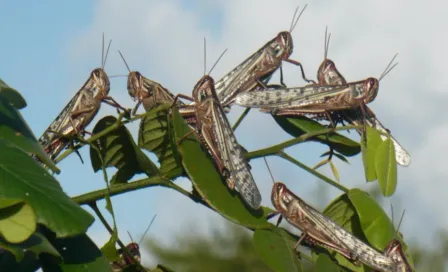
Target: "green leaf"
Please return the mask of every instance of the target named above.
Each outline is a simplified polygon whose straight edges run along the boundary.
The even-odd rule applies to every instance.
[[[0,96],[4,97],[9,103],[17,109],[21,109],[26,107],[27,105],[25,100],[20,93],[16,90],[8,86],[5,82],[0,79]]]
[[[333,174],[335,178],[338,182],[340,181],[340,177],[337,169],[332,161],[329,161],[330,166]]]
[[[16,243],[12,244],[0,238],[0,247],[12,253],[19,262],[21,262],[27,252],[33,252],[37,256],[42,253],[47,253],[52,255],[56,257],[60,257],[59,253],[48,240],[46,237],[39,232],[34,232],[28,239],[20,243]]]
[[[34,232],[36,228],[36,217],[33,210],[31,206],[20,200],[4,199],[0,199],[0,232],[1,236],[5,238],[8,242],[15,243],[19,243],[24,241],[30,237]]]
[[[393,142],[389,137],[378,146],[377,151],[375,157],[375,169],[377,174],[378,182],[380,186],[381,191],[384,196],[388,196],[392,195],[395,191],[397,183],[397,166],[395,156],[395,150]]]
[[[302,266],[293,248],[295,243],[285,231],[279,228],[275,228],[271,230],[267,229],[256,229],[254,233],[254,240],[255,250],[257,253],[267,265],[275,271],[280,272],[302,271]]]
[[[334,157],[335,156],[341,160],[347,163],[347,164],[351,164],[350,163],[345,156],[342,155],[337,153],[333,153]]]
[[[44,150],[37,140],[33,133],[24,120],[19,111],[9,104],[7,100],[0,95],[0,140],[3,139],[15,145],[19,148],[26,152],[34,154],[54,172],[59,173],[60,171]]]
[[[133,139],[132,136],[125,126],[121,126],[104,136],[98,139],[95,145],[101,151],[101,158],[97,151],[94,147],[90,146],[90,154],[92,166],[95,172],[102,169],[102,159],[105,167],[114,167],[118,170],[111,180],[111,184],[121,183],[125,183],[136,174],[141,173],[146,173],[149,177],[157,173],[158,169],[142,151],[138,148]],[[109,127],[117,122],[117,119],[113,116],[107,116],[98,121],[93,130],[93,134],[98,133]]]
[[[315,271],[318,272],[337,272],[341,271],[341,270],[338,265],[337,265],[332,261],[330,257],[329,257],[325,254],[319,254],[319,256],[317,258],[315,265]]]
[[[336,198],[324,209],[323,213],[331,219],[336,223],[341,226],[346,230],[354,235],[358,238],[363,241],[367,241],[361,228],[358,216],[357,217],[356,211],[349,199],[347,194],[343,194]],[[366,271],[367,267],[363,265],[358,266],[354,264],[349,260],[342,255],[333,251],[328,250],[329,253],[337,260],[338,264],[347,268],[353,271],[361,272]],[[318,260],[316,259],[323,254],[319,251],[313,251],[313,260]]]
[[[311,169],[316,170],[322,166],[328,163],[329,161],[329,159],[327,158],[325,159],[324,159],[318,162],[318,163]]]
[[[40,263],[36,256],[33,252],[28,251],[22,254],[24,256],[20,260],[16,260],[15,256],[10,252],[4,251],[0,253],[0,271],[17,271],[26,272],[28,271],[33,272],[40,268]]]
[[[101,249],[101,250],[103,254],[108,260],[112,262],[115,261],[119,261],[120,259],[120,257],[117,249],[116,248],[116,243],[118,239],[118,236],[116,228],[114,228],[114,230],[110,238],[106,243]]]
[[[181,158],[174,140],[174,128],[169,113],[170,104],[166,104],[157,107],[147,112],[141,121],[140,126],[138,140],[138,145],[144,149],[154,153],[156,155],[161,166],[160,169],[161,173],[165,174],[169,172],[178,174],[170,178],[182,175],[183,173]]]
[[[361,135],[361,143],[362,157],[364,166],[366,181],[373,181],[377,179],[376,169],[375,164],[376,152],[378,147],[382,142],[381,137],[377,130],[374,129],[367,125],[366,129],[366,133],[367,143]]]
[[[33,159],[27,154],[21,150],[3,140],[0,140],[0,175],[0,198],[15,199],[23,200],[32,207],[37,218],[37,222],[46,226],[57,233],[58,237],[62,237],[85,233],[87,229],[93,222],[94,218],[66,195],[63,191],[56,179],[45,170]]]
[[[324,126],[318,122],[303,116],[292,117],[284,116],[277,116],[273,115],[274,119],[284,131],[294,137],[298,137],[304,134],[321,130],[328,129]],[[333,133],[326,135],[319,135],[308,140],[312,141],[316,141],[328,145],[332,147],[338,152],[346,156],[354,156],[360,152],[360,145],[356,142],[338,133]]]
[[[50,232],[45,234],[61,254],[63,261],[58,260],[51,256],[44,254],[41,256],[42,268],[44,272],[111,272],[112,270],[108,260],[103,256],[101,252],[95,244],[88,236],[84,234],[69,238],[57,239]]]
[[[272,210],[267,208],[260,209],[256,211],[250,210],[246,207],[243,201],[236,192],[231,192],[224,183],[212,160],[210,155],[201,146],[194,135],[191,133],[188,137],[184,138],[179,145],[179,149],[182,156],[182,163],[185,170],[193,183],[196,190],[209,205],[224,217],[238,224],[252,228],[263,228],[270,227],[273,225],[267,222],[266,217]],[[173,108],[173,112],[174,128],[178,140],[191,131],[191,130],[177,110]]]
[[[392,239],[395,233],[394,226],[389,218],[382,208],[378,205],[374,199],[370,197],[367,193],[359,189],[353,189],[349,191],[348,196],[358,215],[363,232],[371,245],[378,250],[382,252],[387,245]]]

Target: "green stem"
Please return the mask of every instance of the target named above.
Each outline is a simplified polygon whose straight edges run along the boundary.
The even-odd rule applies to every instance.
[[[140,189],[149,187],[160,186],[169,188],[173,189],[197,202],[204,202],[187,191],[172,182],[171,181],[159,176],[152,177],[143,179],[128,183],[113,185],[115,186],[110,187],[110,196],[113,196]],[[88,203],[99,200],[105,198],[108,192],[107,188],[91,192],[71,198],[80,205],[90,204]]]
[[[148,113],[143,114],[141,115],[137,115],[129,119],[122,121],[123,115],[121,112],[117,120],[114,124],[99,132],[90,137],[90,138],[86,140],[85,139],[86,143],[79,143],[79,145],[74,149],[68,149],[63,153],[55,159],[55,164],[59,163],[60,162],[76,150],[80,148],[86,144],[87,143],[92,143],[102,137],[115,130],[128,123],[130,123],[136,120],[141,119],[147,115]]]
[[[233,126],[232,129],[234,132],[240,124],[249,112],[252,109],[250,108],[246,108],[244,111]]]
[[[114,231],[110,226],[107,221],[102,214],[97,205],[96,202],[92,202],[88,204],[94,211],[102,223],[111,235],[114,235]],[[131,258],[134,264],[135,263],[140,269],[144,269],[141,271],[146,271],[146,270],[135,258],[129,250],[119,238],[117,234],[117,242],[125,254]]]
[[[339,183],[331,179],[316,171],[302,163],[282,151],[281,151],[276,155],[298,166],[308,172],[316,176],[322,180],[342,191],[346,193],[350,190]]]
[[[361,128],[362,126],[349,125],[347,126],[343,126],[336,128],[332,128],[324,129],[308,133],[295,138],[270,147],[261,149],[246,153],[245,156],[248,160],[256,158],[263,157],[271,155],[275,155],[281,151],[296,144],[303,142],[313,137],[332,132],[341,130],[354,129]]]

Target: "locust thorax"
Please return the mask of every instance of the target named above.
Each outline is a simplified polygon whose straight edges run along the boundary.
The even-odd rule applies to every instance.
[[[210,97],[213,97],[217,99],[216,93],[214,87],[214,82],[213,78],[208,75],[204,75],[198,82],[195,86],[193,92],[193,97],[196,103],[198,103]]]
[[[371,102],[376,98],[378,91],[379,85],[379,81],[375,78],[369,78],[365,80],[365,86],[366,96],[364,99],[364,103],[367,104]]]
[[[98,89],[101,94],[101,96],[107,96],[110,90],[110,84],[108,76],[102,68],[95,68],[91,73],[90,77],[98,88]]]
[[[275,41],[271,46],[275,53],[276,57],[281,59],[284,60],[288,59],[291,54],[292,54],[293,48],[293,40],[291,35],[289,31],[284,31],[279,33],[275,39]]]
[[[329,59],[324,59],[319,68],[317,73],[317,77],[319,84],[324,85],[344,85],[347,83],[343,76],[340,74],[336,67],[334,62]]]

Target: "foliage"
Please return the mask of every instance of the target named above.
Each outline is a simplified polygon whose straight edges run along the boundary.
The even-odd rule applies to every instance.
[[[206,245],[210,242],[191,237],[176,251],[168,251],[152,245],[160,258],[168,267],[159,265],[152,271],[168,271],[173,268],[185,271],[203,271],[198,266],[205,267],[207,271],[214,271],[211,267],[221,267],[220,271],[306,271],[314,264],[316,271],[327,271],[329,267],[364,271],[364,266],[354,265],[355,261],[347,259],[339,253],[323,249],[314,244],[304,243],[307,249],[299,254],[293,248],[299,238],[283,227],[276,226],[269,221],[269,216],[274,210],[266,206],[256,211],[249,209],[237,194],[227,188],[211,157],[194,135],[189,133],[191,129],[176,109],[167,104],[156,107],[143,114],[132,117],[122,113],[117,116],[105,116],[93,128],[94,135],[86,140],[79,136],[75,141],[78,145],[70,147],[54,161],[58,162],[85,145],[89,145],[93,171],[102,171],[105,181],[105,189],[72,198],[67,196],[54,176],[48,170],[58,174],[59,170],[40,145],[19,112],[26,106],[25,100],[18,92],[1,81],[0,89],[0,270],[17,269],[24,271],[33,271],[40,267],[45,271],[111,271],[110,262],[118,260],[119,252],[114,248],[117,242],[123,250],[122,256],[133,257],[117,236],[111,196],[153,186],[160,186],[172,189],[216,212],[237,225],[251,230],[250,234],[234,231],[234,237],[214,233],[213,243],[230,249],[227,256],[213,254]],[[343,160],[348,156],[354,156],[362,150],[367,181],[377,180],[382,196],[390,196],[396,191],[397,179],[394,146],[389,138],[383,141],[375,129],[367,129],[367,142],[360,144],[337,133],[337,131],[356,128],[348,126],[331,129],[307,118],[275,117],[276,122],[294,138],[270,147],[245,153],[248,160],[270,156],[278,156],[309,172],[330,185],[340,189],[343,193],[328,205],[323,213],[372,247],[381,252],[394,237],[395,229],[386,214],[370,195],[357,188],[348,188],[288,155],[285,151],[288,147],[313,141],[328,145],[335,156]],[[100,250],[85,233],[94,220],[93,217],[78,205],[90,205],[112,236],[110,241]],[[107,207],[113,218],[112,228],[96,207],[96,201],[106,199]],[[194,187],[192,192],[186,191],[172,182],[179,176],[189,177]],[[137,144],[125,125],[136,120],[141,120]],[[158,157],[158,165],[150,160],[141,149],[152,152]],[[106,170],[109,166],[117,169],[115,175],[109,180]],[[140,271],[146,269],[137,263],[125,271]],[[131,180],[134,174],[147,174],[147,179]],[[332,170],[338,180],[338,173],[331,161],[325,161],[331,163]],[[423,259],[424,254],[420,251],[418,258]]]

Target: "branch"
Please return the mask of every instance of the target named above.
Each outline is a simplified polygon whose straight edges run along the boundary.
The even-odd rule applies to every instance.
[[[232,129],[234,132],[240,124],[249,112],[251,108],[246,108],[244,111],[233,126]]]
[[[124,116],[124,113],[120,113],[117,119],[116,123],[103,130],[102,131],[95,134],[85,141],[87,142],[85,143],[80,143],[74,148],[72,148],[68,149],[54,160],[55,164],[59,163],[60,162],[72,153],[74,152],[88,143],[92,143],[104,136],[115,130],[128,123],[130,123],[136,120],[144,118],[148,113],[137,115],[133,117],[123,121],[122,120]]]
[[[281,151],[276,155],[298,166],[308,172],[316,176],[322,180],[342,191],[346,193],[350,190],[339,183],[314,170],[311,168],[300,162],[294,158],[285,153],[286,152]]]
[[[158,176],[147,178],[131,182],[130,183],[118,184],[110,187],[110,196],[113,196],[140,189],[149,187],[160,186],[169,188],[173,189],[199,203],[206,205],[206,203],[201,199],[165,178]],[[91,192],[78,196],[72,197],[72,200],[80,205],[84,205],[105,198],[108,193],[108,189],[103,189]]]
[[[336,128],[332,128],[324,129],[308,133],[295,138],[270,147],[261,149],[246,153],[245,156],[246,159],[251,160],[251,159],[263,157],[271,155],[276,155],[283,150],[294,145],[305,141],[316,136],[333,132],[335,131],[353,129],[362,128],[362,126],[349,125],[347,126],[343,126]]]

